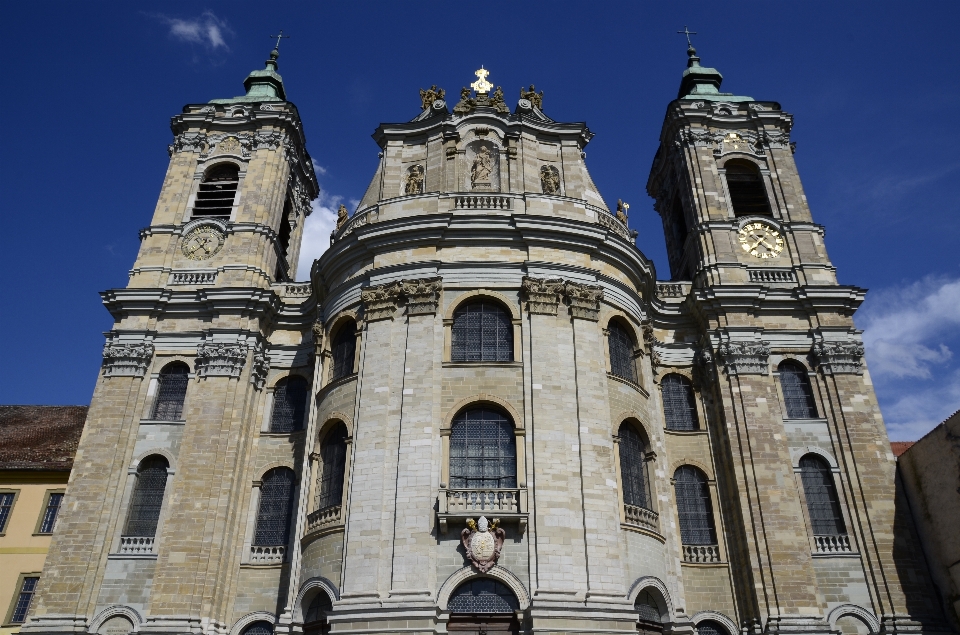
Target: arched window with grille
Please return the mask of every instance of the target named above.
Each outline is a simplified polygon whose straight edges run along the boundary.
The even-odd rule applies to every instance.
[[[667,430],[682,431],[694,431],[699,429],[698,418],[692,381],[682,375],[674,374],[666,374],[661,381],[661,386],[666,426]]]
[[[763,216],[772,216],[771,211],[762,177],[756,165],[747,161],[736,160],[725,163],[725,169],[726,179],[734,213],[737,217],[758,215]]]
[[[330,628],[327,618],[327,613],[332,610],[332,603],[330,598],[324,590],[319,590],[312,599],[304,612],[303,627],[303,631],[305,635],[325,635],[330,632]]]
[[[289,433],[302,429],[307,405],[308,391],[308,383],[305,378],[298,376],[289,376],[278,381],[275,387],[273,395],[273,407],[270,426],[270,433]]]
[[[510,315],[500,304],[487,300],[463,304],[455,311],[452,332],[451,360],[455,362],[500,362],[513,361],[513,328]]]
[[[646,462],[645,456],[647,449],[643,439],[634,426],[628,422],[623,422],[619,429],[619,450],[624,504],[649,509],[650,505],[650,498],[647,485]]]
[[[470,614],[497,613],[512,614],[519,609],[519,603],[514,593],[504,584],[496,580],[488,578],[475,578],[457,587],[451,595],[446,608],[451,613]]]
[[[235,164],[223,163],[210,168],[204,175],[198,189],[193,211],[193,218],[213,218],[230,219],[239,183],[239,169]]]
[[[450,487],[455,488],[478,489],[512,489],[517,487],[516,467],[517,461],[514,428],[510,419],[500,412],[489,408],[474,408],[461,411],[453,421],[450,439]]]
[[[729,635],[726,628],[717,622],[712,620],[703,620],[696,624],[696,631],[697,635]]]
[[[138,467],[125,528],[123,535],[131,537],[142,537],[153,538],[156,532],[162,507],[167,480],[169,464],[163,456],[151,456],[141,461]]]
[[[675,490],[682,541],[682,545],[716,545],[717,541],[711,504],[709,487],[706,476],[697,467],[685,465],[678,468],[674,474]]]
[[[635,609],[638,614],[638,632],[647,635],[658,635],[663,632],[662,617],[658,602],[651,591],[647,590],[643,590],[638,595],[635,602]]]
[[[294,484],[294,471],[288,468],[282,467],[270,470],[262,479],[254,542],[254,546],[280,546],[288,544],[293,504]]]
[[[785,361],[779,365],[779,378],[783,394],[787,419],[804,419],[817,418],[817,410],[810,381],[806,370],[796,362]]]
[[[356,343],[356,324],[351,320],[341,325],[333,339],[331,349],[333,362],[332,381],[355,373]]]
[[[814,535],[821,536],[835,536],[847,534],[842,515],[838,493],[834,483],[832,471],[828,463],[822,458],[814,454],[807,454],[799,460],[801,478],[809,516]]]
[[[274,627],[270,622],[264,621],[258,621],[251,624],[244,629],[243,635],[272,635],[274,631]]]
[[[174,362],[164,367],[159,374],[156,397],[154,404],[153,415],[153,420],[172,421],[181,421],[183,416],[183,408],[189,380],[189,367],[183,362]]]
[[[321,510],[341,505],[343,493],[347,446],[346,440],[348,435],[347,429],[344,423],[338,421],[324,437],[321,443],[320,454],[322,465],[319,478],[316,509]]]
[[[611,321],[608,326],[608,342],[612,375],[637,383],[637,376],[634,361],[634,341],[626,329],[615,321]]]

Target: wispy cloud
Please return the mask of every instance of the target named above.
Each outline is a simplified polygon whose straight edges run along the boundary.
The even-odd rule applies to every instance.
[[[349,210],[356,209],[360,201],[353,199],[346,199],[342,196],[331,194],[321,187],[320,195],[311,203],[312,213],[306,218],[297,271],[297,278],[301,281],[309,280],[310,272],[313,262],[323,254],[330,245],[330,235],[336,226],[338,206],[345,204]],[[314,168],[318,175],[325,175],[328,171],[314,161]]]
[[[178,18],[172,18],[161,14],[154,16],[169,27],[169,33],[171,37],[183,42],[202,46],[212,51],[222,50],[230,51],[225,38],[233,33],[226,21],[219,18],[211,11],[206,11],[197,17],[184,19]]]

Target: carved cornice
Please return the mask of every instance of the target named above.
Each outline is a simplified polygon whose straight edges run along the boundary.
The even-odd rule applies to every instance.
[[[428,315],[436,313],[442,288],[442,277],[405,280],[401,281],[402,292],[407,300],[407,315]]]
[[[245,346],[237,343],[213,342],[203,342],[198,346],[196,364],[198,374],[202,377],[209,377],[222,376],[238,378],[242,372],[245,363],[247,350]]]
[[[717,355],[728,376],[753,374],[766,375],[768,371],[768,360],[770,352],[769,344],[763,340],[759,342],[722,342],[717,349]]]
[[[600,286],[569,282],[564,285],[563,292],[569,304],[572,317],[595,321],[599,320],[600,303],[603,298],[603,290]]]
[[[262,342],[257,342],[254,346],[250,381],[254,385],[257,390],[263,390],[269,370],[269,357]]]
[[[831,342],[817,341],[812,348],[812,354],[821,371],[826,375],[843,374],[854,374],[861,375],[863,371],[863,365],[864,345],[859,342]]]
[[[557,308],[561,292],[563,291],[564,283],[563,279],[544,279],[525,276],[522,281],[522,289],[527,298],[526,309],[530,314],[557,315]]]
[[[154,354],[154,346],[150,343],[126,344],[118,344],[109,342],[104,345],[103,353],[103,365],[106,377],[119,376],[128,376],[143,377]]]
[[[392,319],[396,311],[398,302],[402,292],[402,286],[400,282],[392,282],[361,289],[361,298],[365,311],[365,320],[369,322],[387,319]]]

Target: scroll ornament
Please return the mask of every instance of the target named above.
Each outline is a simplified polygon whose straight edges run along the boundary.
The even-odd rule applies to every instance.
[[[482,515],[476,523],[472,518],[466,521],[468,528],[461,531],[461,542],[469,559],[480,573],[485,573],[497,565],[505,538],[505,531],[499,527],[500,519],[493,519],[491,523]]]

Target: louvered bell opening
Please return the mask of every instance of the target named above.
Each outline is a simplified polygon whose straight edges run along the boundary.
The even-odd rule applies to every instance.
[[[754,215],[771,216],[771,212],[764,185],[760,174],[753,165],[740,162],[729,162],[726,167],[726,179],[734,212],[737,217]]]
[[[239,182],[239,174],[236,166],[224,166],[213,170],[205,176],[203,181],[199,186],[192,216],[207,218],[211,217],[228,219],[231,215]]]

